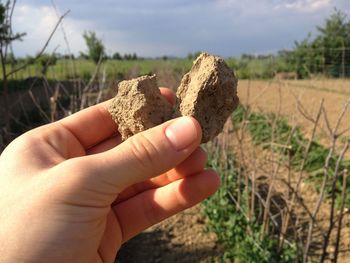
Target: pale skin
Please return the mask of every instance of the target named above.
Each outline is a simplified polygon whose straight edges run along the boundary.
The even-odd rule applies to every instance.
[[[16,139],[5,149],[0,158],[0,262],[114,262],[116,254],[122,244],[145,229],[201,201],[215,192],[220,184],[219,177],[213,170],[205,170],[206,154],[199,146],[201,138],[201,130],[197,121],[189,117],[178,118],[136,135],[122,143],[115,124],[107,111],[108,101],[86,109],[57,122],[43,126],[28,132]],[[167,89],[161,87],[161,92],[170,102],[174,102],[174,95]]]

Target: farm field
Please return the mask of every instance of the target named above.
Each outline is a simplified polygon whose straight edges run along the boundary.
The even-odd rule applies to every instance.
[[[331,128],[334,128],[338,118],[343,110],[346,103],[350,98],[350,80],[342,79],[325,79],[321,80],[287,80],[283,81],[271,80],[264,81],[258,80],[239,80],[238,93],[242,104],[251,106],[253,111],[260,111],[266,113],[274,113],[279,114],[286,118],[291,125],[295,124],[301,127],[306,137],[310,137],[313,127],[312,123],[306,118],[298,108],[299,102],[309,115],[315,117],[320,106],[321,100],[324,100],[324,105]],[[325,119],[321,118],[319,124],[320,129],[317,129],[316,138],[326,146],[328,146],[329,140]],[[343,139],[350,136],[350,110],[347,110],[339,126],[339,131],[348,131],[342,134]]]
[[[291,121],[295,121],[307,130],[309,125],[297,109],[298,100],[312,116],[316,114],[322,99],[324,99],[324,105],[327,111],[330,123],[334,123],[341,112],[346,102],[350,97],[350,80],[306,80],[284,81],[266,80],[268,81],[254,80],[239,80],[238,92],[242,105],[250,105],[255,111],[272,112],[279,113],[286,117]],[[350,112],[346,112],[343,120],[341,124],[341,128],[349,128],[350,118]],[[325,125],[323,121],[321,126]],[[350,133],[345,134],[350,136]]]
[[[222,153],[221,158],[227,161],[232,152],[236,159],[238,181],[243,180],[247,189],[237,193],[232,188],[226,191],[232,191],[235,202],[244,207],[246,218],[251,218],[256,212],[252,200],[260,200],[263,206],[269,205],[270,209],[275,210],[270,216],[270,220],[275,222],[276,227],[282,226],[282,234],[278,231],[276,239],[290,238],[301,247],[308,247],[308,254],[311,260],[318,262],[322,256],[332,261],[332,254],[335,250],[334,244],[339,241],[339,249],[338,262],[346,262],[350,252],[349,234],[350,230],[348,223],[349,216],[347,212],[343,215],[342,235],[337,237],[335,231],[329,230],[338,224],[335,220],[334,213],[339,216],[339,202],[336,197],[342,190],[341,180],[333,186],[334,195],[324,194],[328,192],[332,180],[341,179],[341,175],[334,176],[334,165],[332,169],[326,160],[326,156],[331,151],[338,156],[342,153],[345,170],[336,172],[347,173],[349,156],[347,149],[347,143],[349,139],[350,117],[350,108],[344,108],[350,97],[348,88],[350,84],[349,80],[340,80],[324,79],[322,80],[239,80],[238,91],[242,106],[247,109],[246,114],[238,113],[236,117],[228,121],[225,130],[218,138],[218,144]],[[342,135],[338,138],[336,134],[329,135],[338,124],[337,132]],[[251,195],[248,202],[238,201],[246,195]],[[319,111],[319,118],[317,125],[308,119],[315,119]],[[302,149],[300,157],[295,154],[301,145]],[[301,162],[294,163],[297,158],[302,158],[306,162]],[[308,140],[312,140],[311,148],[306,147]],[[315,222],[310,233],[310,220]],[[344,212],[348,211],[349,203],[346,203]],[[320,112],[320,104],[323,99],[323,108]],[[347,188],[343,185],[344,192],[349,192]],[[283,224],[286,228],[283,235]],[[331,150],[334,143],[335,149]]]

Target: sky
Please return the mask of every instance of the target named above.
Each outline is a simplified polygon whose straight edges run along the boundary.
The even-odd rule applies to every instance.
[[[35,55],[43,46],[56,24],[60,15],[70,10],[55,34],[47,49],[49,53],[56,51],[62,54],[86,52],[87,48],[82,36],[84,31],[95,31],[97,35],[104,43],[108,54],[118,52],[122,54],[134,52],[143,57],[159,57],[164,55],[171,56],[183,57],[192,52],[205,51],[225,57],[234,56],[239,56],[244,53],[255,54],[265,54],[274,53],[282,49],[290,49],[294,47],[294,41],[304,40],[309,32],[315,34],[317,25],[322,25],[327,17],[333,12],[335,7],[347,14],[350,20],[350,0],[146,0],[129,0],[125,1],[113,0],[17,0],[13,21],[14,32],[27,32],[22,42],[17,42],[13,45],[16,56]]]

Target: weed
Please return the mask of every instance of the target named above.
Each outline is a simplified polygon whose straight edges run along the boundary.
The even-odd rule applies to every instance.
[[[219,241],[225,248],[225,252],[221,260],[233,262],[298,262],[297,257],[297,248],[295,243],[291,242],[286,242],[281,252],[277,254],[278,238],[272,234],[268,235],[262,235],[262,224],[256,219],[249,220],[246,214],[247,207],[244,198],[238,203],[236,203],[238,191],[250,191],[249,187],[242,182],[238,182],[237,172],[235,170],[234,158],[232,154],[228,157],[228,162],[223,164],[219,154],[211,153],[209,160],[209,167],[215,169],[221,174],[222,186],[216,194],[204,202],[204,212],[209,220],[209,230],[215,232]]]

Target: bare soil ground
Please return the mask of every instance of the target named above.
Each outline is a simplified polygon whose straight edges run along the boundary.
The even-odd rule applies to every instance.
[[[116,262],[120,263],[143,262],[147,263],[160,262],[216,262],[218,258],[222,253],[222,249],[217,244],[216,235],[212,233],[205,233],[205,220],[202,214],[200,205],[197,205],[152,227],[125,243],[122,247],[117,256]]]
[[[291,125],[296,124],[302,127],[304,133],[307,137],[311,135],[311,131],[313,126],[311,122],[304,117],[297,109],[297,100],[299,100],[311,116],[315,116],[320,106],[320,103],[323,98],[329,122],[333,128],[343,108],[346,101],[350,99],[350,80],[335,80],[325,79],[323,80],[300,80],[278,81],[274,80],[264,81],[257,81],[241,80],[238,84],[238,94],[242,104],[251,106],[253,111],[272,112],[283,115]],[[320,128],[315,135],[317,139],[327,147],[330,141],[326,129],[326,123],[323,117],[320,120]],[[339,127],[339,132],[350,128],[350,109],[348,109]],[[350,136],[350,129],[341,137],[345,138]]]

